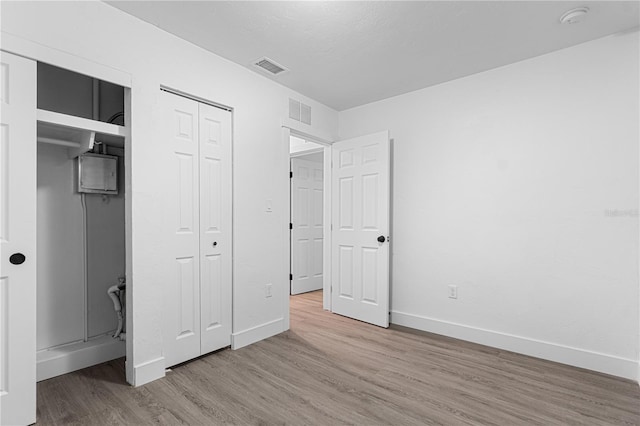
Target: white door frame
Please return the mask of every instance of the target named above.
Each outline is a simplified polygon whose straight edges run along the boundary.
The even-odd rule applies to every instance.
[[[1,38],[0,49],[30,59],[48,64],[122,86],[124,90],[125,127],[126,131],[124,147],[125,153],[125,252],[125,273],[127,278],[126,317],[126,379],[128,383],[135,385],[134,365],[135,365],[133,345],[134,339],[134,300],[136,296],[134,290],[133,262],[132,199],[133,195],[131,174],[132,160],[131,131],[132,127],[131,112],[131,96],[132,78],[131,74],[48,46],[33,42],[18,36],[1,31]]]
[[[323,231],[323,309],[331,311],[331,300],[330,296],[331,286],[331,146],[332,142],[282,125],[282,167],[282,187],[286,189],[285,213],[283,217],[284,223],[282,224],[283,234],[283,257],[282,276],[286,278],[288,284],[291,267],[290,263],[291,255],[289,222],[291,209],[289,168],[290,164],[290,136],[296,136],[323,146],[324,154],[323,166],[324,172],[323,187],[323,222],[324,226]],[[285,312],[283,314],[285,331],[290,328],[289,301],[289,291],[283,291]]]

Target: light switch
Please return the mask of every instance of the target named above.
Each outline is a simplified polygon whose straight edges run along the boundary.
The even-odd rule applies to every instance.
[[[271,212],[273,211],[273,203],[271,199],[267,199],[265,205],[265,211],[270,213]]]

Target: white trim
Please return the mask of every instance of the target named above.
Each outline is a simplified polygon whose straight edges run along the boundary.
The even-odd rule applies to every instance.
[[[125,373],[127,382],[133,385],[135,382],[135,373],[133,365],[134,359],[134,343],[137,333],[134,329],[134,308],[134,300],[137,301],[138,294],[134,293],[135,287],[135,276],[133,272],[133,209],[132,170],[133,158],[132,139],[131,88],[124,88],[124,105],[125,123],[127,123],[124,150],[124,172],[125,176],[124,183],[125,213],[125,275],[126,279],[125,302],[126,304],[125,309],[126,345],[126,354]]]
[[[286,330],[284,327],[284,318],[281,318],[259,325],[237,333],[233,333],[231,339],[231,349],[236,350],[249,345],[278,334]]]
[[[332,207],[331,203],[332,199],[332,146],[325,146],[324,151],[324,171],[323,194],[323,251],[323,309],[331,312],[332,260],[331,252],[332,240]]]
[[[131,87],[131,75],[125,72],[106,65],[94,62],[61,50],[49,47],[23,38],[1,30],[0,39],[0,46],[2,50],[21,56],[41,62],[46,63],[95,78],[129,88]]]
[[[282,313],[283,321],[283,331],[290,329],[290,300],[291,282],[290,278],[291,268],[291,246],[289,225],[291,218],[291,195],[290,160],[289,152],[290,150],[290,139],[291,133],[289,128],[282,126],[282,163],[280,170],[282,170],[282,189],[286,188],[285,206],[283,218],[286,222],[282,224],[283,234],[283,248],[282,246],[283,257],[282,276],[286,279],[282,294],[282,303],[283,309]]]
[[[40,381],[98,364],[125,356],[125,342],[112,338],[109,334],[98,338],[83,342],[74,343],[45,350],[38,351],[36,355],[37,359],[36,376],[36,380]]]
[[[165,357],[159,357],[134,366],[134,381],[133,386],[138,387],[161,378],[165,376]]]
[[[281,126],[290,130],[292,134],[301,138],[323,145],[332,145],[332,136],[328,134],[328,133],[322,136],[315,135],[307,133],[299,128],[301,123],[287,117],[286,117],[281,121]],[[303,126],[308,127],[305,123]]]
[[[160,85],[160,89],[161,91],[169,93],[201,103],[212,106],[216,108],[231,112],[233,112],[233,108],[229,106],[222,104],[185,92],[164,85]]]
[[[391,321],[394,324],[451,337],[484,345],[573,366],[629,379],[634,381],[638,381],[638,361],[601,353],[504,333],[479,328],[392,310]]]

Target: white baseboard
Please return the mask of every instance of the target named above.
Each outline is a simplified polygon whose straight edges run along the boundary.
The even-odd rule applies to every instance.
[[[284,319],[280,318],[257,326],[249,329],[232,334],[232,339],[231,348],[235,350],[275,335],[285,331],[284,326]]]
[[[126,349],[125,342],[113,338],[109,335],[105,335],[85,342],[79,342],[40,351],[37,352],[37,357],[36,380],[40,381],[115,359],[125,356]]]
[[[134,380],[133,385],[136,387],[141,386],[150,382],[161,378],[165,376],[165,361],[164,357],[159,357],[152,360],[134,366]]]
[[[395,324],[493,347],[556,362],[596,371],[636,381],[639,379],[639,367],[638,360],[634,360],[586,350],[523,337],[440,320],[402,312],[392,311],[391,322]]]

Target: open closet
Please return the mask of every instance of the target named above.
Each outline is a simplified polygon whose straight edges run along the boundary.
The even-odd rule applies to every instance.
[[[124,356],[129,336],[124,332],[127,315],[124,308],[127,293],[125,272],[132,270],[127,248],[131,246],[130,230],[125,225],[130,214],[130,172],[127,168],[130,136],[130,87],[112,83],[129,84],[129,75],[31,44],[20,42],[11,49],[25,52],[19,55],[2,50],[0,56],[0,253],[0,424],[30,424],[36,422],[36,382]],[[88,71],[83,74],[64,69],[62,63]],[[94,72],[102,77],[98,79],[87,75]],[[48,60],[30,59],[42,56]]]
[[[43,63],[37,63],[37,145],[36,244],[37,250],[36,283],[37,307],[36,324],[37,362],[36,377],[38,381],[117,358],[125,356],[125,295],[126,291],[125,264],[125,147],[126,125],[124,117],[125,105],[125,88],[114,84]]]

